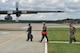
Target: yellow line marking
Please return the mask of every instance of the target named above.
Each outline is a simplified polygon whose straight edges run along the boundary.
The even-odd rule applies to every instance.
[[[19,35],[21,36],[17,36],[8,40],[1,43],[0,42],[0,46],[4,46],[4,45],[9,43],[13,41],[18,38],[22,37],[24,35]]]

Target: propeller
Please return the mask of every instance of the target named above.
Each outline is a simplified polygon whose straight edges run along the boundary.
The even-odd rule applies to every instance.
[[[22,12],[18,10],[18,2],[16,2],[16,16],[19,17],[20,17],[21,13]]]

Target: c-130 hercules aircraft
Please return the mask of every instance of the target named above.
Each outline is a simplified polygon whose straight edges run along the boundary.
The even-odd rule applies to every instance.
[[[23,14],[31,14],[44,13],[61,13],[65,11],[40,11],[28,10],[19,10],[18,7],[18,2],[16,2],[16,10],[8,10],[2,11],[4,10],[0,10],[0,14],[5,14],[3,15],[7,14],[7,16],[5,18],[6,21],[12,21],[12,17],[11,14],[15,14],[16,16],[16,22],[18,22],[18,17],[20,17],[22,13]]]

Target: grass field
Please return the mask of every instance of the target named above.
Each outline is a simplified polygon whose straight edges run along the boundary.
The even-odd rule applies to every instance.
[[[70,33],[69,28],[49,28],[48,31],[48,36],[50,41],[56,41],[54,40],[58,41],[56,40],[61,41],[69,41]],[[76,34],[75,35],[77,36],[75,36],[78,42],[79,40],[80,42],[80,28],[77,28],[76,30]]]
[[[48,43],[48,53],[80,53],[80,44],[63,44],[61,43],[62,44],[57,43],[59,44],[55,43]],[[70,32],[69,34],[69,28],[49,28],[48,31],[48,35],[49,41],[69,41],[69,36]],[[77,41],[80,41],[80,28],[77,28],[76,31],[76,37]]]
[[[80,53],[80,45],[78,44],[50,44],[52,43],[48,44],[48,53]]]

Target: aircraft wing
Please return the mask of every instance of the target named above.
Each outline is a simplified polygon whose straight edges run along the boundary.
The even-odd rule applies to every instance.
[[[32,14],[43,13],[61,13],[65,11],[27,11],[23,10],[22,12],[21,10],[21,14]]]
[[[0,14],[4,14],[2,15],[7,14],[16,14],[16,11],[11,10],[7,10],[3,11],[5,10],[0,10]]]
[[[23,14],[31,14],[44,13],[63,13],[65,11],[32,11],[22,10],[16,11],[12,10],[8,11],[2,11],[4,10],[0,11],[0,14],[14,14],[18,13]]]
[[[0,14],[7,14],[7,11],[0,11]]]

